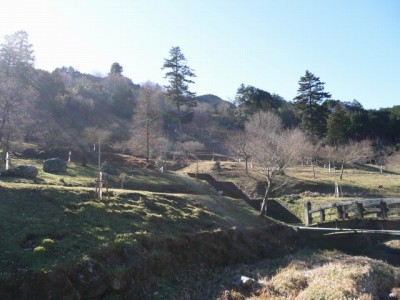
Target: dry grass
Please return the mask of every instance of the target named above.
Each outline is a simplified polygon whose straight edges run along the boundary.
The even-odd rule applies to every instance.
[[[381,175],[379,166],[371,165],[367,165],[359,165],[351,168],[347,167],[344,171],[343,179],[339,181],[340,171],[332,168],[330,173],[328,168],[316,167],[316,178],[314,178],[311,166],[297,166],[287,170],[285,176],[278,177],[275,186],[279,186],[283,184],[281,188],[272,193],[271,197],[281,200],[283,204],[291,209],[298,217],[303,218],[304,203],[309,200],[314,208],[331,202],[360,199],[360,198],[397,197],[400,193],[400,174],[396,164],[387,166]],[[223,181],[232,181],[243,190],[252,198],[258,198],[263,196],[264,188],[262,182],[263,178],[249,167],[250,173],[245,175],[244,163],[230,162],[221,162],[222,172],[217,175],[213,169],[214,162],[208,161],[203,161],[198,163],[198,169],[199,173],[211,173],[217,179]],[[334,190],[335,182],[338,182],[342,194],[342,198],[334,198]],[[195,172],[197,167],[196,163],[193,163],[181,171],[183,172]]]
[[[383,262],[364,257],[354,257],[335,252],[327,252],[323,254],[315,254],[309,257],[300,256],[296,257],[286,266],[279,270],[271,277],[261,277],[257,279],[262,286],[250,295],[232,290],[222,292],[219,299],[303,299],[307,300],[312,299],[379,299],[383,297],[387,297],[391,291],[396,289],[400,282],[400,270]],[[259,270],[260,274],[271,272],[268,270]]]

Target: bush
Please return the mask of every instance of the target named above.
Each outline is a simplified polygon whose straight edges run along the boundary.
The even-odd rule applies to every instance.
[[[44,246],[38,246],[33,249],[33,253],[37,254],[41,254],[45,252],[46,250]]]

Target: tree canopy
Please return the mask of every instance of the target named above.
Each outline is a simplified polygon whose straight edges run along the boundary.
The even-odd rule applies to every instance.
[[[321,82],[319,77],[316,76],[307,70],[304,76],[300,77],[299,84],[298,94],[294,99],[294,101],[297,113],[301,120],[301,128],[313,137],[322,137],[325,132],[327,110],[325,106],[321,105],[324,100],[330,98],[332,95],[324,91],[324,82]]]

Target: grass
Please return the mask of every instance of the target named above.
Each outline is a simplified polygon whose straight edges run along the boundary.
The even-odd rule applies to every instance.
[[[66,174],[57,175],[46,173],[39,169],[38,181],[8,179],[1,182],[0,189],[0,278],[11,278],[15,276],[29,276],[30,272],[51,272],[56,268],[77,264],[89,256],[104,249],[134,245],[141,236],[163,238],[182,234],[230,228],[234,226],[254,227],[262,224],[254,211],[239,200],[215,195],[194,180],[172,173],[163,174],[149,170],[139,170],[125,184],[123,189],[110,189],[111,198],[100,201],[94,199],[94,188],[89,184],[97,174],[94,166],[84,167],[71,163]],[[13,165],[30,164],[40,167],[40,161],[15,160]],[[145,204],[144,198],[155,204],[150,207]]]
[[[180,235],[213,231],[235,227],[250,228],[264,225],[267,221],[260,219],[257,212],[240,200],[218,196],[206,184],[184,176],[184,172],[194,172],[197,166],[193,164],[181,172],[162,173],[137,167],[132,175],[126,175],[123,189],[118,175],[108,177],[109,197],[102,201],[94,200],[94,181],[97,175],[96,166],[83,167],[71,162],[65,174],[50,174],[42,171],[42,160],[31,160],[13,159],[13,166],[31,164],[39,168],[38,181],[2,177],[0,187],[0,281],[28,280],[33,273],[49,273],[59,268],[67,268],[87,262],[92,256],[125,246],[133,247],[144,237],[149,238],[166,239]],[[378,280],[374,270],[390,282],[397,282],[397,271],[386,265],[363,258],[356,258],[351,268],[349,258],[335,252],[317,253],[303,252],[299,256],[266,262],[256,266],[248,276],[257,278],[263,286],[253,295],[231,290],[227,279],[222,278],[212,270],[203,268],[176,270],[181,279],[159,278],[159,294],[184,299],[183,290],[172,290],[173,285],[194,288],[193,295],[198,295],[208,280],[217,284],[205,295],[221,296],[236,293],[236,297],[271,297],[276,299],[288,297],[307,297],[322,290],[321,285],[338,272],[337,285],[346,286],[334,294],[317,294],[323,298],[364,297],[358,286],[362,284],[380,284],[381,290],[366,290],[366,295],[375,295],[388,286]],[[304,201],[310,200],[314,206],[338,200],[332,196],[334,180],[338,180],[338,173],[329,173],[322,168],[317,168],[317,178],[313,179],[310,167],[298,167],[289,170],[280,180],[287,179],[287,184],[275,196],[302,217]],[[340,184],[348,196],[339,200],[363,197],[394,197],[400,192],[399,175],[395,169],[381,175],[374,165],[360,168],[347,169]],[[213,174],[220,180],[235,182],[250,194],[257,196],[258,178],[253,172],[250,177],[244,174],[242,164],[222,162],[222,174]],[[249,270],[247,265],[237,269],[233,267],[221,271],[223,275]],[[213,162],[201,162],[199,172],[212,172]],[[127,174],[131,167],[120,165],[117,170],[123,174]],[[400,246],[394,241],[387,245],[397,251]],[[306,191],[317,193],[315,197],[307,196]],[[347,264],[340,264],[344,256]],[[353,294],[348,294],[348,290],[355,290]]]
[[[304,219],[304,203],[310,200],[312,207],[316,207],[333,202],[366,198],[391,197],[396,198],[400,193],[400,170],[397,166],[393,167],[388,167],[381,175],[379,166],[371,165],[357,165],[350,168],[345,168],[342,181],[339,178],[339,170],[332,169],[330,173],[327,168],[320,167],[316,167],[316,178],[313,178],[311,166],[297,166],[286,171],[285,176],[278,176],[275,186],[279,186],[284,183],[282,187],[271,194],[272,197],[280,201],[297,215],[300,219]],[[250,172],[247,176],[244,171],[244,163],[228,162],[221,162],[222,170],[221,174],[216,174],[213,170],[213,162],[209,161],[200,163],[198,168],[200,172],[210,173],[219,180],[224,181],[232,181],[249,195],[254,198],[259,198],[263,196],[264,188],[262,182],[263,178],[258,174],[249,168]],[[343,196],[339,198],[334,197],[335,182],[338,183]],[[185,172],[196,172],[196,164],[193,163],[182,171]]]
[[[336,251],[304,249],[295,254],[273,259],[260,261],[255,264],[242,264],[212,269],[197,267],[178,270],[173,279],[159,278],[157,291],[155,299],[218,299],[222,300],[265,299],[378,299],[388,296],[392,289],[397,287],[400,282],[400,270],[384,262],[361,256],[352,256]],[[244,276],[254,279],[257,283],[253,288],[240,288],[232,286],[232,278],[237,275]]]

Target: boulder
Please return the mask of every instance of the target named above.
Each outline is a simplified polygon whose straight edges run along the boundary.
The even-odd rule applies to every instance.
[[[38,174],[38,170],[35,166],[27,165],[25,166],[20,166],[3,171],[0,174],[2,176],[19,177],[31,179],[35,179],[36,178]]]
[[[235,288],[240,289],[251,290],[255,289],[260,288],[260,284],[255,280],[246,276],[236,275],[234,275],[232,279],[232,284]]]
[[[43,171],[50,173],[65,173],[67,169],[67,165],[65,161],[59,158],[52,158],[45,161],[44,162],[43,167]]]

